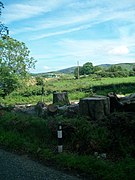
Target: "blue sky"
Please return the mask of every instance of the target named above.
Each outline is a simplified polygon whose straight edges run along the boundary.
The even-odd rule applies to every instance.
[[[32,55],[37,61],[35,70],[31,70],[31,72],[47,72],[66,68],[76,66],[78,60],[80,65],[82,65],[87,62],[91,62],[95,65],[109,63],[113,64],[118,63],[126,63],[135,62],[135,0],[64,0],[2,0],[5,7],[2,11],[2,20],[9,28],[10,32],[10,36],[20,41],[23,41],[30,50]]]

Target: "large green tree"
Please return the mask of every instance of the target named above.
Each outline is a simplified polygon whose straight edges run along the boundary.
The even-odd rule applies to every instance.
[[[79,75],[86,75],[93,74],[95,70],[93,64],[90,62],[85,63],[82,67],[81,65],[79,68]],[[78,68],[79,67],[75,68],[74,73],[74,75],[77,79],[78,77]]]
[[[83,67],[83,73],[86,75],[92,74],[94,72],[94,68],[92,63],[90,62],[88,62],[84,64]]]
[[[24,77],[27,75],[29,69],[35,67],[35,62],[34,58],[30,57],[30,52],[28,48],[26,47],[25,43],[18,41],[8,36],[7,36],[0,38],[0,73],[1,71],[0,78],[0,85],[1,91],[0,91],[4,96],[8,94],[14,90],[17,86],[19,81],[19,78]]]

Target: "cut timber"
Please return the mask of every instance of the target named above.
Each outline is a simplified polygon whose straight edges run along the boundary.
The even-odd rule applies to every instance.
[[[64,105],[69,105],[70,103],[69,104],[68,93],[66,92],[53,92],[53,104]]]
[[[112,112],[121,111],[123,108],[123,106],[121,102],[120,101],[120,100],[114,92],[110,92],[109,94],[108,92],[108,96],[110,100],[110,110],[111,114]]]
[[[58,110],[57,106],[53,104],[49,104],[51,105],[48,105],[47,109],[48,113],[48,115],[53,115],[57,114],[57,110]]]
[[[38,116],[41,117],[43,112],[43,107],[45,107],[45,104],[44,103],[39,101],[36,105],[35,108],[35,110]]]
[[[90,118],[90,119],[94,120],[98,120],[102,119],[106,116],[110,114],[110,102],[108,97],[104,96],[95,96],[93,97],[92,97],[80,99],[79,106],[80,114],[84,116],[89,116]]]

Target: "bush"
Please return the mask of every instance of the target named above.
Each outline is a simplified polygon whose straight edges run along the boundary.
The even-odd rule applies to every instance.
[[[40,85],[43,86],[44,84],[44,78],[39,76],[37,76],[36,79],[36,85]]]
[[[109,138],[110,138],[108,146],[108,151],[109,151],[118,156],[120,156],[124,157],[128,155],[135,157],[135,138],[134,134],[135,130],[135,113],[132,113],[120,112],[118,113],[114,113],[107,117],[103,123],[103,125],[105,128],[106,126],[109,131]]]

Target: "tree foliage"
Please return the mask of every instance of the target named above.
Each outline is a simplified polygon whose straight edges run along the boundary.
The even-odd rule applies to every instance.
[[[93,74],[94,70],[94,67],[92,63],[90,62],[85,63],[82,67],[81,65],[79,68],[79,75],[86,75]],[[76,78],[78,75],[78,66],[74,71],[74,74]]]
[[[82,67],[81,65],[79,68],[79,75],[90,75],[92,77],[113,77],[111,78],[118,77],[122,77],[135,76],[135,67],[134,65],[132,69],[128,69],[123,67],[119,65],[112,65],[107,68],[102,67],[98,66],[92,66],[94,65],[90,62],[85,63]],[[77,67],[74,72],[74,75],[77,79],[78,75],[78,67]]]
[[[24,77],[30,68],[34,68],[35,62],[34,58],[30,57],[29,56],[30,52],[26,46],[25,43],[21,42],[18,41],[10,37],[6,36],[5,38],[2,38],[1,43],[0,42],[1,46],[0,52],[1,62],[2,64],[7,67],[10,68],[10,74],[15,73],[20,76],[20,75]]]
[[[86,75],[92,74],[94,72],[94,68],[92,63],[90,62],[88,62],[84,64],[82,68],[83,68],[83,74]]]
[[[111,65],[108,69],[107,71],[110,72],[116,72],[126,70],[121,67],[122,66]]]
[[[27,75],[29,69],[34,67],[36,61],[31,57],[29,57],[30,52],[26,46],[25,43],[18,41],[17,40],[7,36],[3,37],[2,37],[0,41],[0,73],[1,71],[0,78],[0,86],[2,90],[1,91],[4,95],[4,96],[8,94],[14,90],[17,87],[19,78],[24,77]]]

